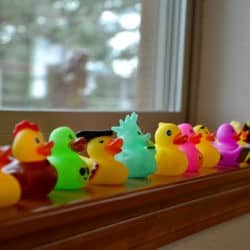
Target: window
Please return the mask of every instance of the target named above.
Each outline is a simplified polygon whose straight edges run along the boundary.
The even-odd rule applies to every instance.
[[[189,46],[187,42],[188,21],[190,17],[191,1],[181,0],[159,0],[155,1],[143,0],[108,0],[104,1],[68,0],[46,0],[38,2],[34,5],[32,0],[19,1],[15,0],[3,0],[0,4],[0,90],[0,103],[2,110],[0,114],[6,118],[4,124],[10,123],[25,118],[35,120],[48,130],[58,125],[66,124],[76,127],[101,127],[116,124],[121,115],[118,111],[126,112],[133,110],[141,111],[141,122],[147,124],[149,130],[153,131],[157,125],[157,121],[164,120],[181,121],[186,118],[187,82],[186,72],[184,66],[187,59],[185,56]],[[9,125],[3,125],[4,135],[9,133]],[[48,109],[57,111],[56,115]],[[151,123],[154,116],[155,125]],[[30,110],[24,112],[19,110]]]
[[[140,16],[141,5],[138,0],[95,1],[77,0],[50,0],[38,1],[35,5],[33,0],[20,1],[16,0],[11,1],[5,0],[0,2],[1,16],[0,42],[1,46],[1,89],[2,93],[1,104],[3,108],[45,109],[52,108],[60,109],[103,110],[123,110],[134,108],[136,72],[138,61],[137,51],[140,39]]]

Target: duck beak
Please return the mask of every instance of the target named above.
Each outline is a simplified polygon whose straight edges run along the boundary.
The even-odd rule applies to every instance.
[[[214,133],[210,133],[206,136],[206,140],[210,141],[211,142],[215,141],[215,134]]]
[[[241,133],[237,134],[239,133],[234,133],[232,137],[234,140],[239,141],[241,137]]]
[[[10,156],[12,151],[10,146],[1,146],[0,149],[0,158],[7,157],[9,157]]]
[[[94,162],[90,172],[89,180],[92,180],[95,176],[98,170],[99,166],[99,164],[95,162]]]
[[[148,140],[147,143],[147,149],[155,149],[155,147],[154,143],[150,140]]]
[[[249,131],[242,131],[240,134],[241,139],[244,141],[246,141],[249,135]]]
[[[37,151],[37,153],[46,157],[50,155],[51,153],[51,151],[54,145],[54,143],[55,142],[51,141],[49,142],[48,142],[42,145],[38,146]]]
[[[120,138],[114,138],[116,139],[111,139],[105,146],[105,150],[113,155],[120,153],[122,150],[123,140]]]
[[[173,143],[179,145],[183,144],[187,142],[188,136],[187,135],[183,135],[180,133],[178,134],[174,137]]]
[[[9,163],[11,161],[9,157],[11,157],[11,153],[12,151],[10,146],[1,146],[0,149],[0,168],[4,165]]]
[[[87,145],[87,140],[83,137],[80,137],[70,142],[69,145],[72,150],[78,153],[82,152],[83,151],[84,151],[86,143]]]
[[[199,134],[194,134],[189,137],[189,141],[194,144],[199,144],[202,136],[201,133],[197,133]]]

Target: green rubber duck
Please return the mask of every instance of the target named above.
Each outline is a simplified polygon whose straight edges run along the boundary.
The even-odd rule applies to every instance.
[[[56,184],[55,189],[60,190],[68,190],[79,189],[87,185],[89,179],[90,171],[85,162],[81,157],[79,153],[83,151],[87,140],[83,137],[77,138],[74,132],[68,127],[58,127],[52,131],[49,137],[49,140],[54,142],[54,146],[51,155],[46,159],[57,169],[58,175],[58,179]]]

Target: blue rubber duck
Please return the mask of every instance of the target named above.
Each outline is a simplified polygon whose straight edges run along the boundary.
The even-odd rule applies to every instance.
[[[143,134],[140,128],[137,124],[138,116],[134,111],[131,115],[127,115],[124,120],[120,120],[120,126],[112,127],[112,130],[116,132],[118,137],[123,140],[122,148],[121,152],[115,155],[115,159],[120,162],[124,164],[127,168],[129,172],[129,178],[144,178],[148,176],[153,174],[156,170],[156,162],[155,157],[156,151],[154,145],[150,140],[151,135],[149,133]]]

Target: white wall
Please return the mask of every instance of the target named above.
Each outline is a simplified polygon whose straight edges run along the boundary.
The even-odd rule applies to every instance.
[[[172,243],[163,247],[159,248],[159,250],[249,250],[250,248],[249,230],[250,220],[250,214],[248,214],[234,219],[213,227],[207,229]]]
[[[235,119],[243,122],[250,119],[250,27],[250,0],[204,0],[202,32],[202,43],[201,68],[199,86],[199,98],[197,108],[197,121],[205,124],[214,130],[220,123]]]
[[[205,124],[214,130],[220,123],[236,119],[242,121],[250,120],[250,0],[204,0],[203,19],[202,30],[203,28],[202,43],[201,68],[199,86],[199,96],[197,108],[197,122]],[[175,242],[159,249],[160,250],[242,250],[246,250],[250,249],[249,227],[250,223],[250,213],[243,216],[221,224]]]

